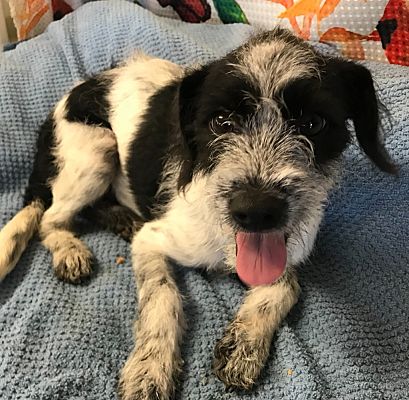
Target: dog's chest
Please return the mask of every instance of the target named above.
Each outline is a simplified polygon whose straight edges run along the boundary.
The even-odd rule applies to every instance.
[[[188,187],[184,193],[179,193],[170,203],[166,213],[158,223],[174,238],[168,242],[173,242],[178,244],[169,249],[169,254],[175,251],[174,258],[184,265],[195,266],[201,266],[206,265],[207,268],[216,269],[225,268],[222,263],[231,256],[230,251],[233,243],[234,248],[234,235],[229,225],[224,224],[220,216],[220,211],[214,208],[209,200],[210,193],[208,189],[210,185],[207,177],[196,177]]]

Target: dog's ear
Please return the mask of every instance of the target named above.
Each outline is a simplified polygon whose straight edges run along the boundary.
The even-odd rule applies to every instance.
[[[187,72],[181,82],[179,92],[179,120],[183,143],[183,148],[182,165],[177,188],[182,189],[191,181],[196,160],[198,155],[197,144],[195,140],[195,132],[196,128],[195,124],[197,115],[199,98],[203,83],[208,73],[208,65],[203,67]]]
[[[373,80],[370,71],[363,66],[353,62],[335,58],[328,58],[325,63],[324,72],[324,78],[336,95],[341,97],[342,102],[345,104],[348,115],[347,117],[353,120],[356,134],[358,142],[365,153],[381,170],[393,174],[397,174],[398,168],[391,159],[386,150],[380,133],[379,114],[379,103],[375,92]]]

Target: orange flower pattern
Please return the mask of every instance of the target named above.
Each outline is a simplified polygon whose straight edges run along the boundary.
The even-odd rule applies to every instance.
[[[48,24],[54,20],[59,19],[72,10],[72,7],[63,0],[9,0],[10,11],[17,31],[17,36],[19,40],[25,40],[34,36],[35,36],[44,31]]]
[[[276,16],[280,19],[287,19],[294,31],[300,36],[306,39],[336,44],[342,54],[347,57],[355,59],[371,59],[409,66],[409,1],[401,0],[379,1],[371,1],[372,5],[361,3],[360,15],[365,15],[365,8],[373,7],[373,3],[377,3],[382,6],[383,13],[378,20],[373,21],[372,30],[365,34],[350,29],[348,25],[360,24],[359,17],[349,14],[351,22],[334,19],[334,25],[323,30],[321,22],[336,13],[338,7],[344,8],[343,16],[349,10],[353,10],[352,1],[342,0],[299,0],[295,3],[291,0],[269,0],[270,2],[280,4],[286,8]],[[379,55],[379,46],[382,46],[384,55]],[[371,42],[377,42],[376,47],[371,46]],[[315,20],[315,32],[311,31]],[[344,22],[346,26],[336,24]],[[360,21],[364,23],[365,17]],[[348,3],[347,7],[342,7]]]
[[[42,25],[45,27],[48,23],[52,21],[52,16],[49,3],[45,0],[14,0],[10,2],[11,14],[15,23],[17,31],[18,40],[26,39],[36,35],[40,30]]]
[[[138,4],[164,16],[175,17],[175,6],[181,19],[206,6],[206,18],[189,18],[194,22],[225,23],[244,22],[264,28],[271,28],[278,24],[286,26],[304,39],[329,43],[336,46],[344,56],[354,59],[368,59],[409,66],[409,0],[245,0],[182,0],[178,2],[171,0],[138,0]],[[57,19],[55,9],[59,9],[62,16],[70,10],[64,2],[69,3],[69,0],[9,0],[20,40],[31,37],[53,19]]]
[[[308,40],[326,42],[336,46],[341,54],[349,58],[361,60],[374,60],[399,64],[409,66],[409,0],[258,0],[207,0],[209,4],[213,2],[212,13],[207,17],[206,22],[214,23],[227,22],[244,22],[263,28],[271,28],[279,24],[291,29],[299,36]],[[158,12],[157,0],[138,0],[138,3],[154,12]],[[169,7],[169,14],[161,8],[160,15],[174,17]],[[235,19],[237,9],[241,10],[241,17]],[[179,3],[188,2],[194,4],[196,0],[183,0]],[[158,0],[162,5],[165,0]],[[219,13],[223,7],[223,14]]]

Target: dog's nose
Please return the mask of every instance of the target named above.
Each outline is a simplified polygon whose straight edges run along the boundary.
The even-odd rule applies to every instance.
[[[287,220],[288,204],[283,193],[277,190],[266,193],[251,189],[249,190],[241,190],[237,192],[231,197],[230,204],[230,210],[232,218],[244,231],[257,232],[281,228]]]

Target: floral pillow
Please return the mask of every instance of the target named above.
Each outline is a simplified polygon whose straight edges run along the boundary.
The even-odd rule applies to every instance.
[[[84,0],[8,0],[10,11],[16,30],[18,40],[25,40],[35,36],[44,31],[48,24],[54,20],[58,20],[84,3]]]
[[[242,22],[265,28],[270,28],[278,24],[286,26],[305,39],[330,43],[338,47],[341,53],[347,57],[355,59],[368,59],[404,65],[409,65],[409,0],[256,0],[140,0],[136,2],[159,15],[181,19],[188,22],[231,23]]]
[[[265,28],[270,28],[278,24],[286,26],[305,39],[330,43],[336,46],[343,55],[350,58],[374,60],[409,66],[409,0],[207,0],[132,0],[157,14],[162,16],[181,19],[187,22],[198,23],[202,22],[215,23],[246,23]],[[9,0],[12,15],[20,40],[34,36],[44,30],[48,23],[61,17],[89,0]]]

